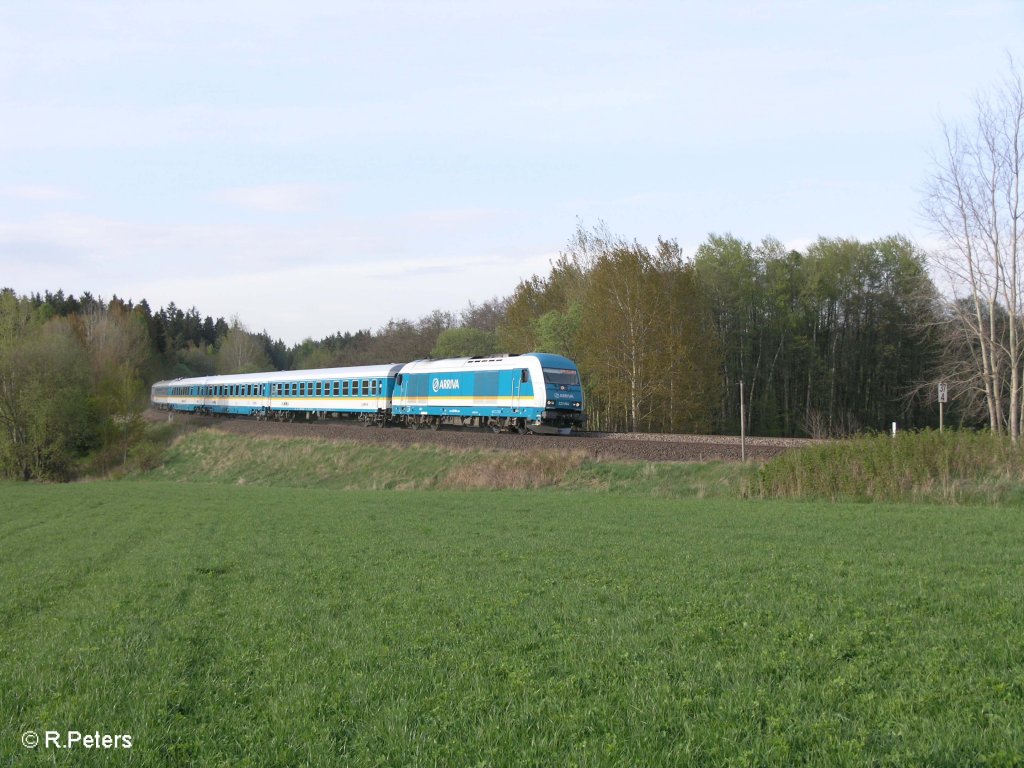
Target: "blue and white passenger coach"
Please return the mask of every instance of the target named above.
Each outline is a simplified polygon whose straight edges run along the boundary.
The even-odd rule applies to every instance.
[[[437,428],[445,424],[491,428],[495,431],[510,431],[566,434],[584,424],[583,395],[578,371],[572,360],[553,354],[534,353],[418,361],[413,363],[186,378],[155,383],[150,396],[155,408],[213,415],[237,415],[278,419],[355,417],[369,424]]]
[[[152,386],[151,401],[157,408],[211,415],[240,415],[266,419],[291,420],[297,416],[322,418],[348,415],[381,422],[389,407],[396,374],[403,367],[398,364],[355,367],[299,370],[187,378],[158,382]]]

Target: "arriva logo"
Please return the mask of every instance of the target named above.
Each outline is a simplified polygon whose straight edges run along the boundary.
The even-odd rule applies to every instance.
[[[441,390],[459,390],[459,380],[455,379],[438,379],[436,378],[432,380],[432,389],[435,393]]]

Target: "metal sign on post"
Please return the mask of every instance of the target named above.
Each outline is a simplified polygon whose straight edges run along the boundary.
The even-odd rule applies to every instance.
[[[940,421],[939,428],[940,433],[942,433],[944,428],[944,404],[946,404],[948,400],[948,388],[947,384],[943,382],[938,382],[939,417]]]

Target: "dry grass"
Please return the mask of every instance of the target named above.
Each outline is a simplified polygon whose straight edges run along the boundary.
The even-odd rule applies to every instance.
[[[569,475],[579,469],[587,458],[582,452],[555,453],[549,452],[522,454],[483,454],[473,456],[470,460],[455,464],[438,484],[439,488],[455,490],[511,490],[543,488],[563,484]]]

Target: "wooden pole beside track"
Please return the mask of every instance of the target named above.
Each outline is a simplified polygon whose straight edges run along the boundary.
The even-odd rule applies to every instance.
[[[739,384],[740,390],[740,421],[741,443],[741,461],[745,463],[745,415],[744,392],[744,385],[741,379]]]

